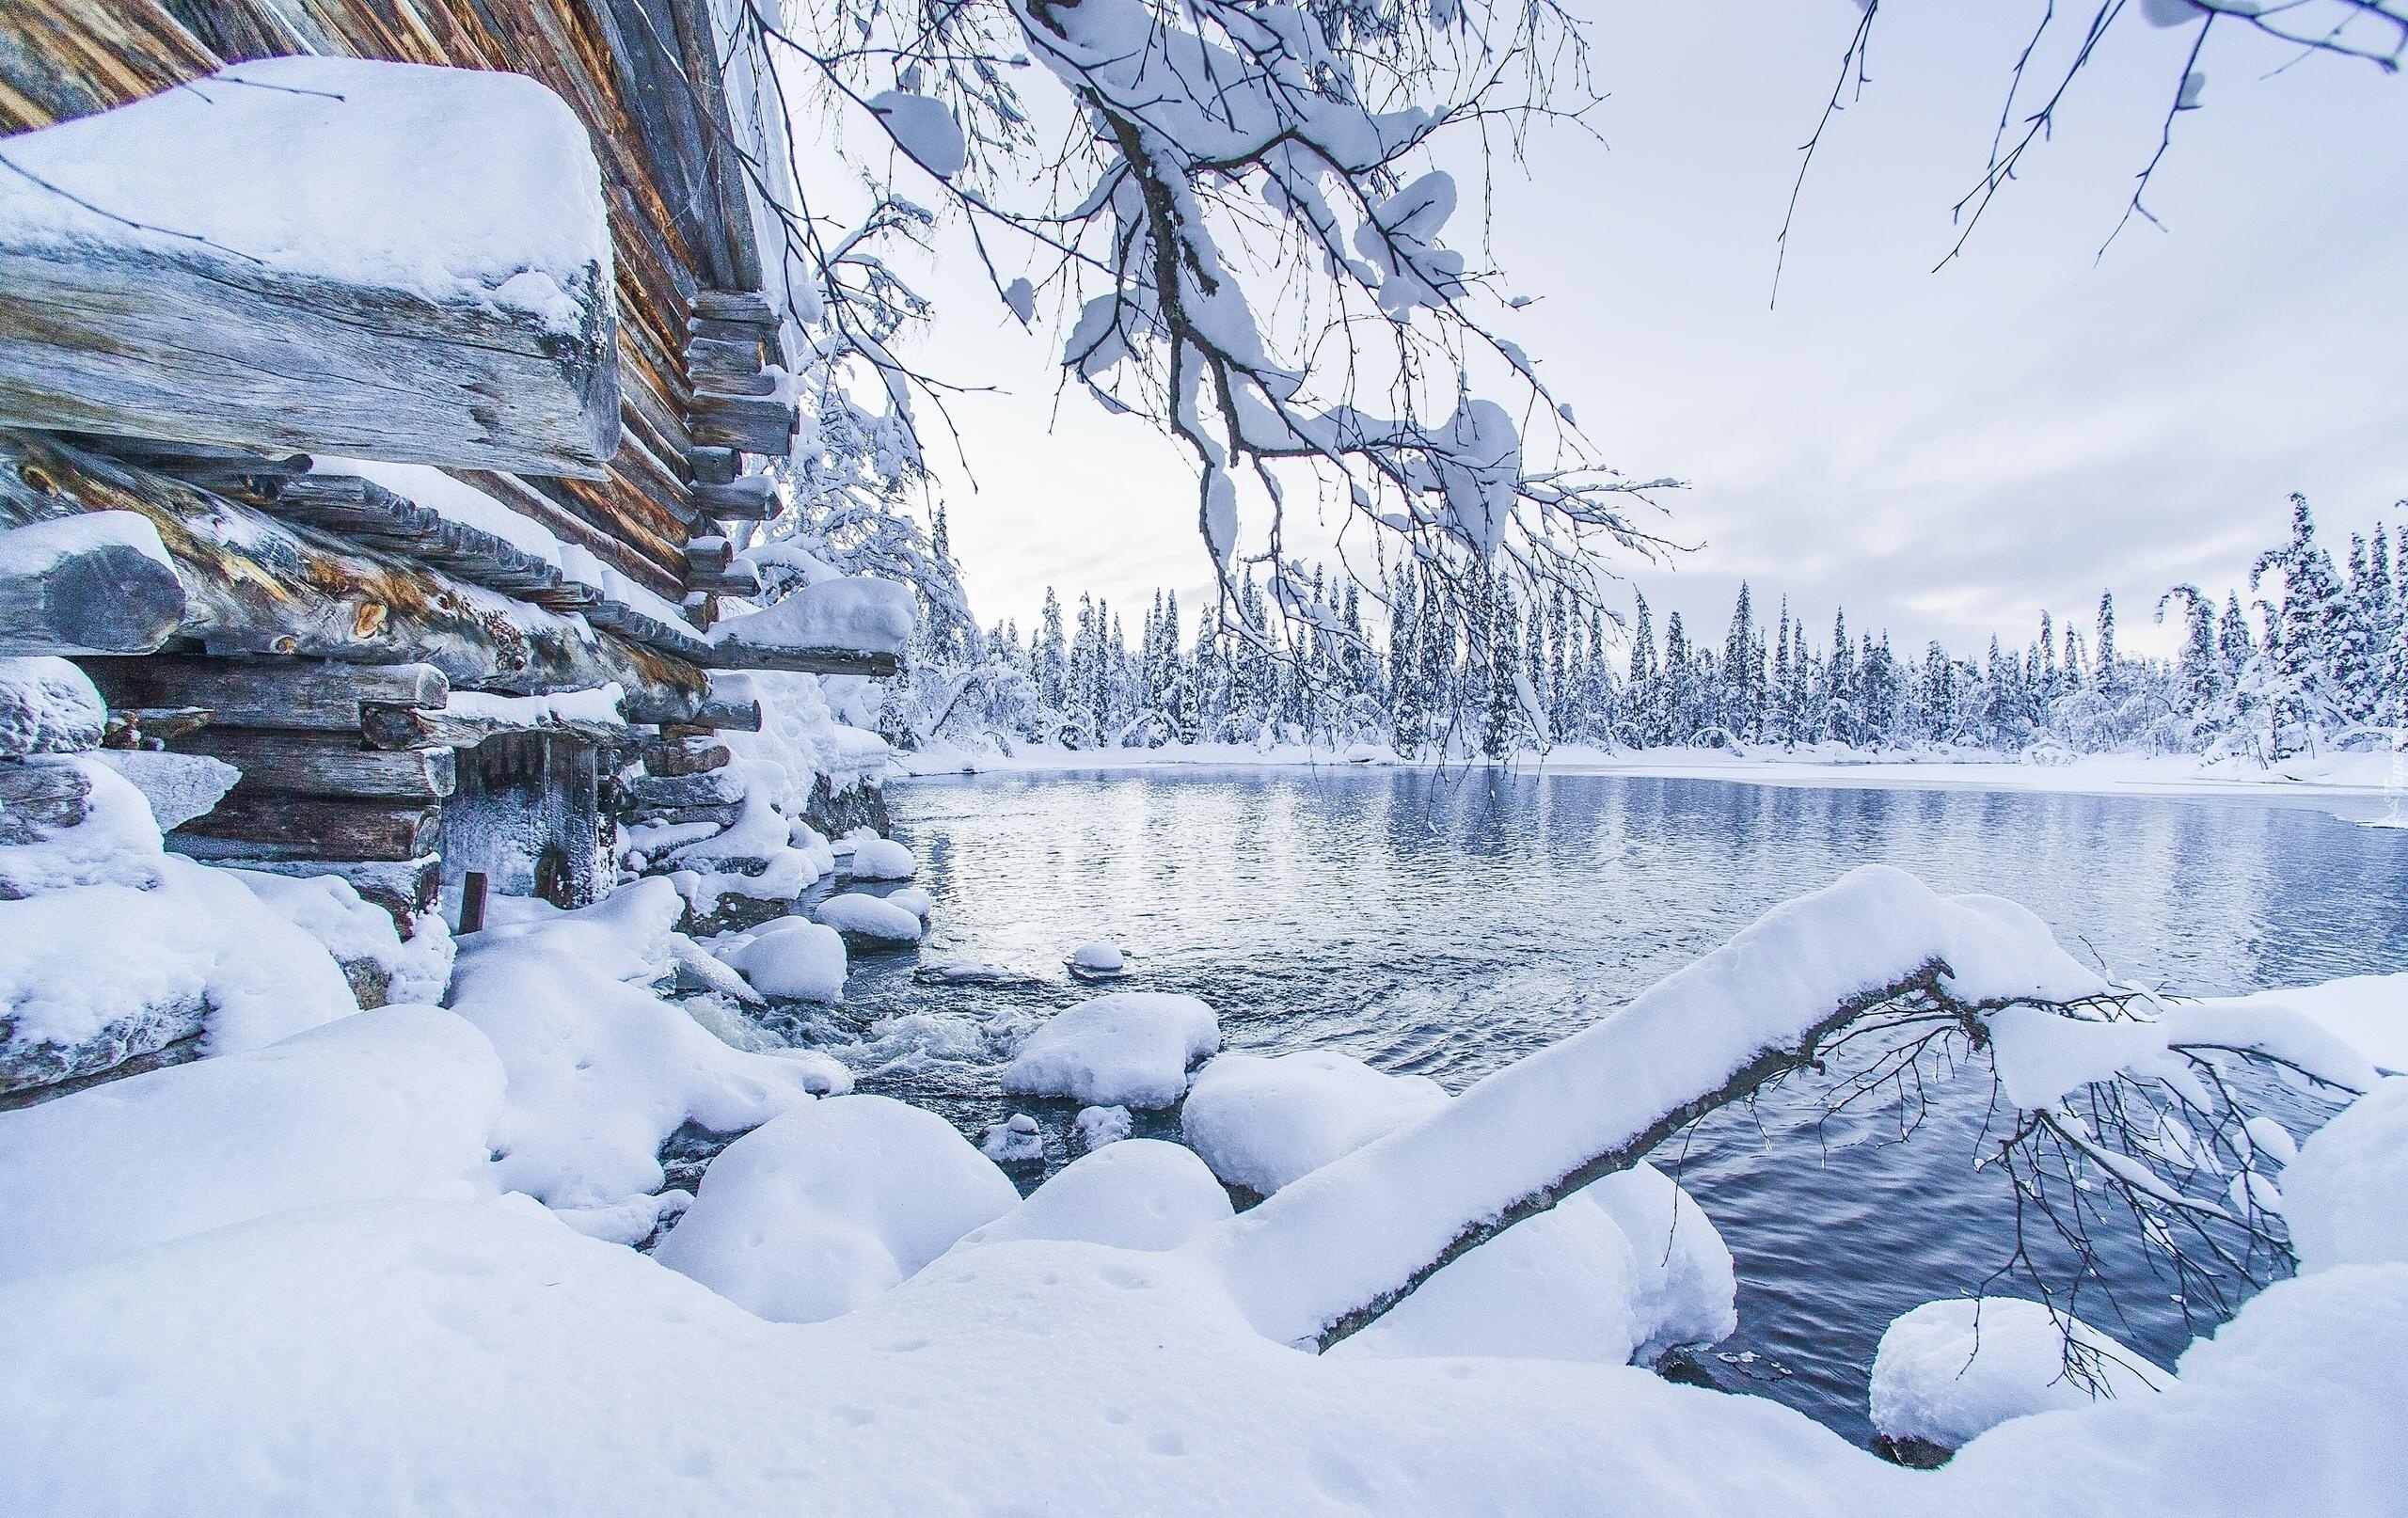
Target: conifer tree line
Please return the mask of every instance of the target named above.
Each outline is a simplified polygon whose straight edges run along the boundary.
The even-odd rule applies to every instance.
[[[928,596],[908,670],[886,700],[885,735],[907,749],[940,738],[1090,749],[1191,743],[1389,747],[1403,758],[1497,759],[1555,748],[1963,749],[2047,759],[2110,751],[2277,758],[2340,749],[2396,748],[2408,740],[2408,541],[2353,533],[2341,561],[2318,537],[2307,500],[2292,496],[2289,539],[2258,557],[2243,585],[2216,597],[2189,583],[2168,589],[2148,614],[2177,621],[2183,638],[2171,658],[2137,658],[2119,650],[2115,599],[2103,593],[2092,618],[2058,622],[2045,612],[2020,649],[1994,636],[1980,658],[1959,656],[1934,641],[1914,653],[1836,614],[1827,633],[1782,600],[1767,610],[1744,583],[1720,636],[1656,611],[1642,595],[1622,625],[1562,593],[1527,600],[1507,585],[1474,585],[1470,607],[1447,602],[1463,585],[1399,568],[1370,595],[1352,577],[1289,576],[1302,615],[1277,618],[1251,572],[1241,577],[1231,609],[1208,609],[1192,639],[1176,593],[1159,593],[1132,617],[1087,593],[1069,608],[1049,588],[1036,626],[974,625],[958,591]],[[939,520],[936,562],[952,577]]]

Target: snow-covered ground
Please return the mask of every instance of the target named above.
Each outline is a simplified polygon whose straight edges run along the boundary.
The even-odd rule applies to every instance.
[[[1565,747],[1543,756],[1520,755],[1510,767],[1516,774],[1605,775],[1713,780],[1769,785],[1891,788],[1956,788],[2013,792],[2237,799],[2313,805],[2357,823],[2408,828],[2408,754],[2344,753],[2289,759],[2271,767],[2235,759],[2210,765],[2189,755],[2086,755],[2063,764],[2029,764],[2009,756],[1907,752],[1877,754],[1837,747],[1735,752],[1709,749],[1599,750]],[[895,758],[914,776],[995,771],[1092,771],[1169,767],[1283,768],[1394,767],[1403,763],[1388,749],[1362,745],[1340,751],[1294,745],[1199,744],[1164,747],[1073,750],[1025,745],[1009,755],[943,745]],[[1422,761],[1418,768],[1484,769],[1485,761]]]

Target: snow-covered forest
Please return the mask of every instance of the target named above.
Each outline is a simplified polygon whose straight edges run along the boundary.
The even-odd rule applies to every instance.
[[[1133,612],[1133,644],[1120,611],[1085,593],[1069,612],[1051,591],[1035,627],[971,622],[938,516],[937,549],[913,563],[925,611],[905,680],[891,688],[883,729],[897,744],[1000,742],[1085,749],[1201,743],[1391,747],[1401,758],[1502,758],[1572,744],[1608,750],[1670,747],[1970,751],[2033,757],[2129,751],[2272,760],[2347,747],[2392,750],[2408,722],[2408,556],[2395,556],[2387,525],[2351,537],[2343,557],[2319,539],[2308,501],[2293,498],[2288,539],[2264,552],[2221,597],[2189,584],[2170,588],[2148,613],[2180,630],[2173,658],[2134,657],[2117,645],[2117,605],[2103,593],[2094,616],[2059,622],[2044,611],[2028,641],[1996,639],[1975,658],[1939,645],[1902,651],[1838,609],[1828,631],[1741,587],[1726,627],[1687,627],[1676,610],[1660,626],[1642,593],[1627,617],[1568,596],[1560,587],[1527,603],[1509,587],[1488,588],[1465,616],[1441,614],[1451,585],[1405,566],[1371,588],[1317,567],[1305,584],[1302,616],[1277,624],[1250,571],[1241,576],[1231,607],[1183,617],[1175,592]]]

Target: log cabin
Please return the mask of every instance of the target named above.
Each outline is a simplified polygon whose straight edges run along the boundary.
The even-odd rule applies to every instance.
[[[230,795],[168,835],[177,850],[278,872],[340,874],[406,924],[473,869],[499,889],[579,905],[610,888],[612,814],[653,788],[706,790],[714,730],[758,728],[761,710],[713,668],[892,674],[889,649],[729,646],[711,638],[722,596],[758,588],[729,553],[729,533],[779,509],[767,469],[786,453],[798,413],[779,384],[796,359],[776,166],[784,162],[764,41],[732,0],[11,0],[0,25],[0,656],[71,656],[106,698],[110,743],[213,756],[242,771]],[[479,71],[486,101],[514,74],[502,127],[439,112],[363,154],[438,181],[452,148],[514,160],[526,211],[471,172],[403,207],[308,158],[309,125],[263,136],[298,155],[271,182],[190,211],[203,219],[257,213],[226,235],[152,225],[45,166],[82,166],[56,124],[100,131],[151,112],[177,151],[252,112],[365,113],[391,72],[293,74],[293,60],[372,60]],[[561,243],[551,204],[590,205],[592,247],[524,309],[512,304],[531,267],[467,295],[414,287],[379,262],[378,229],[452,221],[480,246]],[[149,524],[156,548],[121,531],[85,531],[55,552],[9,551],[8,539],[91,514]],[[562,170],[540,151],[553,118],[568,122]],[[243,245],[255,226],[287,227],[274,252]],[[296,265],[286,247],[352,249]],[[543,699],[602,690],[613,705]],[[173,202],[177,163],[153,175]]]

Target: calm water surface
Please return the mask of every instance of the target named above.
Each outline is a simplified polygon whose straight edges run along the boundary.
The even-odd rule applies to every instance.
[[[2408,832],[2360,828],[2318,812],[2234,801],[1773,786],[1619,777],[1360,770],[1281,772],[1193,770],[919,781],[890,789],[896,835],[915,848],[937,905],[933,936],[920,956],[858,957],[844,1008],[779,1021],[786,1037],[833,1048],[876,1089],[936,1106],[968,1130],[1023,1107],[1041,1118],[1055,1165],[1072,1105],[1004,1101],[997,1068],[1034,1022],[1086,993],[1061,968],[1072,947],[1108,936],[1134,955],[1129,988],[1194,992],[1217,1008],[1227,1048],[1260,1053],[1335,1047],[1387,1070],[1426,1074],[1452,1089],[1588,1023],[1781,902],[1868,861],[1905,866],[1941,891],[1988,891],[2027,903],[2082,957],[2177,991],[2205,995],[2408,967]],[[1722,1230],[1739,1263],[1740,1331],[1697,1367],[1719,1384],[1772,1395],[1863,1441],[1865,1373],[1885,1323],[1917,1303],[1978,1289],[2011,1245],[2004,1180],[1971,1165],[1991,1090],[1986,1067],[1941,1083],[1925,1124],[1903,1144],[1893,1108],[1825,1123],[1820,1091],[1798,1085],[1711,1118],[1662,1154]],[[2085,1295],[2081,1311],[2167,1362],[2192,1333],[2169,1287],[2117,1249],[2115,1303]],[[972,956],[1032,977],[1013,987],[922,985],[916,962]],[[1175,1114],[1139,1130],[1176,1138]]]

